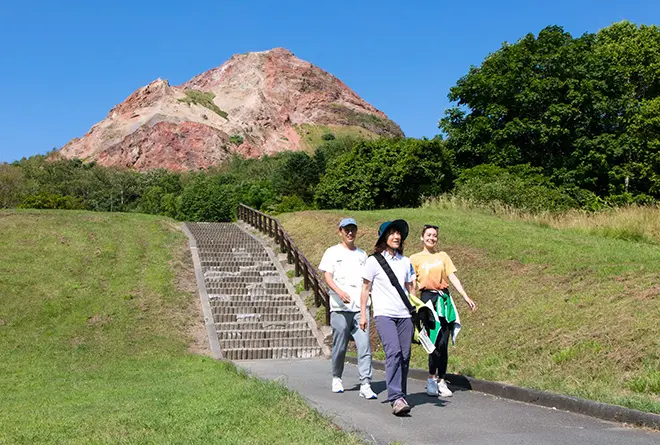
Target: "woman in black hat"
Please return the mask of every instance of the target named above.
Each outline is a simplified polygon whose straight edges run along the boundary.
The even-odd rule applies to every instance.
[[[379,237],[372,255],[366,261],[363,274],[363,283],[361,299],[360,328],[364,330],[367,325],[367,303],[370,293],[376,327],[386,356],[386,382],[388,393],[388,400],[391,404],[393,415],[404,415],[410,411],[410,407],[405,398],[407,389],[407,378],[414,330],[410,312],[399,291],[389,278],[387,269],[391,270],[398,287],[408,294],[414,291],[415,275],[409,259],[403,256],[403,245],[408,233],[408,225],[404,219],[384,222],[379,228]]]

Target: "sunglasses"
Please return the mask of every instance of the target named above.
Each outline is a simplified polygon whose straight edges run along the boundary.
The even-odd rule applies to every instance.
[[[426,230],[430,228],[435,230],[438,231],[438,226],[426,224],[424,226],[424,230]]]

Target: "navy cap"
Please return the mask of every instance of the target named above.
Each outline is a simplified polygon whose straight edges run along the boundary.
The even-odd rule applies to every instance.
[[[357,228],[357,223],[354,218],[344,218],[340,221],[339,226],[340,229],[346,226],[351,225],[355,225]]]

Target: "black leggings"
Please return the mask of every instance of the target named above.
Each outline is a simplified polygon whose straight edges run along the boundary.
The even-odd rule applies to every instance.
[[[429,354],[429,375],[436,375],[436,371],[439,378],[444,379],[447,370],[448,358],[448,346],[450,337],[453,330],[453,322],[448,324],[444,318],[440,318],[441,326],[440,332],[439,332],[435,342],[436,350],[431,354]]]
[[[445,319],[440,316],[441,327],[435,342],[436,350],[434,353],[430,354],[428,359],[429,375],[436,375],[436,371],[439,378],[443,379],[446,373],[448,361],[448,346],[455,322],[447,323]],[[431,300],[434,306],[437,302],[438,294],[434,292],[423,291],[421,295],[421,300],[425,303],[430,300]]]

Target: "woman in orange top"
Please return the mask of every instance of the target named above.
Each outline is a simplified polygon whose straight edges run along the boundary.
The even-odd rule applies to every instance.
[[[432,396],[439,396],[448,397],[454,394],[447,387],[445,380],[448,358],[448,346],[450,334],[455,336],[460,328],[460,321],[453,301],[448,290],[448,281],[456,288],[472,311],[476,311],[476,303],[467,295],[455,273],[457,271],[451,259],[445,252],[436,250],[438,238],[438,226],[425,225],[421,237],[424,246],[422,251],[411,256],[410,260],[416,275],[418,288],[421,292],[420,299],[425,303],[431,300],[433,307],[437,310],[441,325],[435,342],[437,353],[429,354],[429,376],[427,384],[427,395]]]

